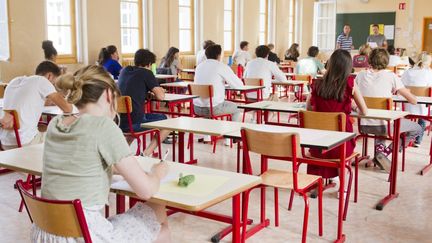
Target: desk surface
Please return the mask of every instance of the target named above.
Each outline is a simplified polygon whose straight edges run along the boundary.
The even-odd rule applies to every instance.
[[[44,115],[55,116],[60,115],[65,113],[59,108],[60,107],[55,106],[45,106],[42,113]],[[72,113],[75,114],[77,114],[79,112],[77,108],[74,106],[73,105],[73,109]],[[4,109],[3,108],[3,98],[1,98],[0,101],[0,110]]]
[[[277,112],[281,112],[296,113],[301,110],[305,110],[306,104],[305,102],[289,102],[267,101],[259,101],[261,102],[257,102],[248,104],[244,104],[238,105],[238,108],[254,110],[273,111]]]
[[[42,174],[42,166],[43,148],[43,144],[39,144],[37,145],[27,146],[10,150],[4,151],[0,151],[0,167],[9,169],[20,172],[23,172],[39,176]]]
[[[281,81],[277,81],[273,80],[272,83],[274,85],[288,86],[303,85],[309,84],[309,81],[295,80]]]
[[[154,76],[158,79],[174,79],[178,77],[177,75],[161,74],[157,74]]]
[[[195,73],[195,69],[182,69],[181,73],[182,72],[189,73]]]
[[[385,120],[390,121],[402,118],[410,114],[408,112],[400,111],[389,110],[373,109],[368,109],[368,111],[367,115],[359,115],[359,114],[355,112],[351,113],[351,116],[354,117],[365,119],[370,119]]]
[[[180,88],[187,88],[189,84],[193,84],[193,82],[188,82],[182,81],[184,82],[173,82],[160,84],[161,87]]]
[[[254,90],[263,89],[266,87],[264,86],[260,86],[244,85],[246,86],[237,87],[239,88],[234,88],[227,86],[225,88],[226,90],[233,91],[249,91]]]
[[[418,96],[417,97],[417,103],[420,104],[424,104],[428,105],[432,104],[432,97]],[[407,101],[404,97],[397,95],[393,95],[392,98],[394,102],[405,103],[407,103]]]
[[[174,102],[188,100],[194,99],[200,97],[196,95],[192,95],[176,94],[166,93],[164,99],[160,101],[163,102]],[[155,101],[159,101],[157,100],[152,100]]]

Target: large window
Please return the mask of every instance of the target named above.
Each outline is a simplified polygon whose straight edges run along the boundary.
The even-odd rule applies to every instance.
[[[181,52],[186,53],[193,53],[194,47],[194,19],[193,12],[194,8],[193,4],[193,0],[179,0],[179,48]]]
[[[235,5],[234,4],[234,0],[224,0],[224,51],[228,53],[232,53],[234,49],[234,39],[235,13],[234,9]]]
[[[294,38],[295,38],[294,34],[295,24],[295,0],[288,0],[290,1],[289,6],[289,13],[288,18],[289,22],[288,35],[288,43],[290,47],[294,42]]]
[[[76,54],[76,30],[75,7],[75,0],[46,0],[46,11],[47,33],[48,34],[47,39],[52,40],[56,49],[57,49],[58,55],[57,59],[59,63],[73,63],[77,61]]]
[[[121,12],[121,49],[122,53],[128,55],[128,54],[132,55],[134,53],[143,46],[142,42],[143,36],[142,19],[142,0],[121,0],[120,6]]]
[[[0,0],[0,61],[6,61],[10,58],[9,41],[9,32],[8,11],[7,0]]]
[[[268,40],[268,0],[260,0],[259,17],[259,44],[262,45],[267,44]]]
[[[334,49],[335,45],[335,39],[336,17],[336,0],[321,0],[314,3],[314,27],[313,44],[317,46],[324,51],[329,51]]]

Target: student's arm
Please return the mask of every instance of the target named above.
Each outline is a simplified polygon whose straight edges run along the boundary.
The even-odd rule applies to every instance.
[[[157,100],[161,101],[162,100],[165,98],[165,90],[161,87],[155,87],[151,90]]]
[[[226,83],[228,83],[229,86],[233,88],[238,88],[244,86],[243,82],[241,81],[233,71],[233,70],[226,65],[224,65],[224,67],[222,71],[222,76],[224,79]]]
[[[165,97],[165,90],[161,87],[160,87],[159,83],[153,74],[150,75],[152,76],[149,76],[145,79],[144,84],[145,85],[147,90],[151,91],[154,95],[155,99],[159,100],[163,100]]]
[[[57,92],[56,92],[47,96],[47,98],[51,101],[57,106],[64,112],[67,113],[71,113],[73,109],[72,105],[67,102],[61,93]]]
[[[311,95],[310,93],[307,97],[306,104],[306,108],[308,111],[312,111],[313,109],[313,107],[311,101]]]
[[[341,47],[341,40],[340,36],[337,37],[336,48],[334,49],[340,49]]]
[[[286,76],[282,71],[275,63],[271,63],[271,70],[273,77],[274,75],[275,80],[280,81],[286,81],[286,82],[288,81]]]
[[[355,83],[354,82],[353,95],[353,96],[355,103],[357,106],[359,114],[364,115],[366,115],[368,111],[368,109],[363,97],[357,87]]]
[[[415,105],[417,104],[417,100],[416,96],[413,95],[409,90],[410,89],[408,89],[404,87],[405,88],[399,88],[397,92],[401,95],[411,104]]]
[[[7,112],[4,112],[4,116],[0,119],[0,124],[1,128],[6,129],[13,129],[13,116]]]

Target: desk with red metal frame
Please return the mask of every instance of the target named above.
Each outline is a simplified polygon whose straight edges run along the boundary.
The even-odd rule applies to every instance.
[[[257,93],[257,97],[262,97],[262,89],[266,88],[264,87],[266,86],[260,86],[247,85],[236,88],[235,88],[227,86],[225,88],[227,100],[234,102],[243,103],[247,103],[247,101],[245,100],[237,99],[233,98],[235,99],[231,99],[233,92],[239,92],[244,95],[246,96],[248,92],[249,93],[255,92]]]
[[[335,168],[339,169],[340,182],[339,191],[338,218],[338,230],[336,242],[345,242],[345,235],[343,235],[344,194],[345,160],[345,152],[346,142],[356,137],[354,133],[331,131],[290,127],[245,123],[240,125],[245,128],[271,132],[281,132],[298,133],[300,138],[300,146],[306,148],[315,148],[324,150],[328,150],[339,147],[340,151],[340,155],[339,162],[320,161],[319,159],[298,158],[299,162]],[[269,220],[264,218],[265,213],[261,212],[261,219],[260,223],[247,231],[246,237],[249,237],[265,227],[269,225]],[[237,139],[241,138],[240,129],[225,135],[226,138]],[[261,209],[265,210],[265,200],[262,200],[266,196],[262,196],[261,201],[262,205]],[[265,195],[265,189],[263,192]],[[240,149],[240,144],[238,148]]]
[[[238,105],[238,108],[243,109],[253,110],[257,111],[257,123],[259,124],[263,123],[262,120],[262,115],[264,118],[264,123],[266,124],[273,125],[296,126],[298,125],[276,122],[271,122],[269,119],[269,113],[272,112],[296,113],[301,110],[305,110],[306,103],[302,102],[298,102],[266,101],[257,102],[248,104]]]
[[[185,81],[181,81],[183,82],[173,82],[160,84],[160,86],[166,89],[168,93],[170,93],[181,94],[183,90],[187,89],[189,84],[193,84],[193,82]]]
[[[155,75],[156,79],[164,79],[168,82],[174,82],[178,77],[178,75],[164,74],[157,74]]]
[[[167,103],[168,107],[168,111],[157,109],[151,104],[150,105],[150,113],[160,113],[167,114],[173,116],[193,116],[193,99],[200,97],[195,95],[174,94],[166,93],[164,99],[162,100],[152,100],[152,102],[163,102]],[[189,113],[184,113],[180,112],[180,108],[178,112],[175,112],[175,107],[177,107],[182,104],[186,104],[184,103],[189,103]]]
[[[45,106],[42,112],[42,115],[53,116],[55,116],[60,115],[65,113],[57,106]],[[78,114],[79,112],[78,110],[74,105],[73,108],[72,114]],[[4,109],[3,108],[3,104],[4,100],[2,97],[0,100],[0,110]]]
[[[377,210],[381,210],[392,200],[397,198],[399,194],[396,190],[397,174],[398,161],[400,130],[400,119],[406,117],[410,113],[401,111],[388,110],[368,109],[367,115],[360,115],[357,113],[351,113],[352,118],[353,117],[365,119],[371,119],[387,121],[393,121],[393,143],[392,160],[390,174],[390,181],[389,192],[387,196],[380,200],[376,207]]]
[[[432,105],[432,97],[421,96],[417,96],[417,104],[427,105],[428,106]],[[432,167],[432,142],[430,146],[429,157],[429,164],[424,167],[419,173],[422,175],[426,174]],[[411,114],[406,118],[422,119],[429,120],[427,121],[431,122],[432,118],[431,114],[425,116],[423,115],[419,115]],[[400,103],[405,104],[403,103],[408,103],[406,99],[402,96],[394,95],[392,99],[394,103]]]
[[[299,92],[298,90],[299,95],[296,96],[298,96],[302,95],[304,90],[304,86],[310,83],[308,81],[296,80],[291,80],[291,79],[287,81],[277,81],[273,80],[272,83],[272,94],[275,95],[277,90],[277,87],[285,87],[285,88],[288,93],[288,88],[291,87],[299,87]],[[288,73],[285,74],[288,76]],[[291,75],[294,76],[295,76],[295,74]]]
[[[192,76],[192,78],[184,78],[182,74],[181,79],[183,80],[194,81],[195,69],[182,69],[180,72],[180,74],[185,73],[183,74],[190,75]]]

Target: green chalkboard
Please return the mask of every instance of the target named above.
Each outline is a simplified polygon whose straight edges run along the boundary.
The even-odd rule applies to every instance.
[[[336,25],[336,39],[343,31],[343,26],[348,23],[351,27],[351,34],[353,38],[353,44],[355,49],[358,49],[360,45],[365,44],[367,38],[369,34],[370,25],[374,24],[395,25],[396,12],[378,12],[374,13],[341,13],[337,14]],[[395,40],[387,40],[389,45],[393,45]]]

